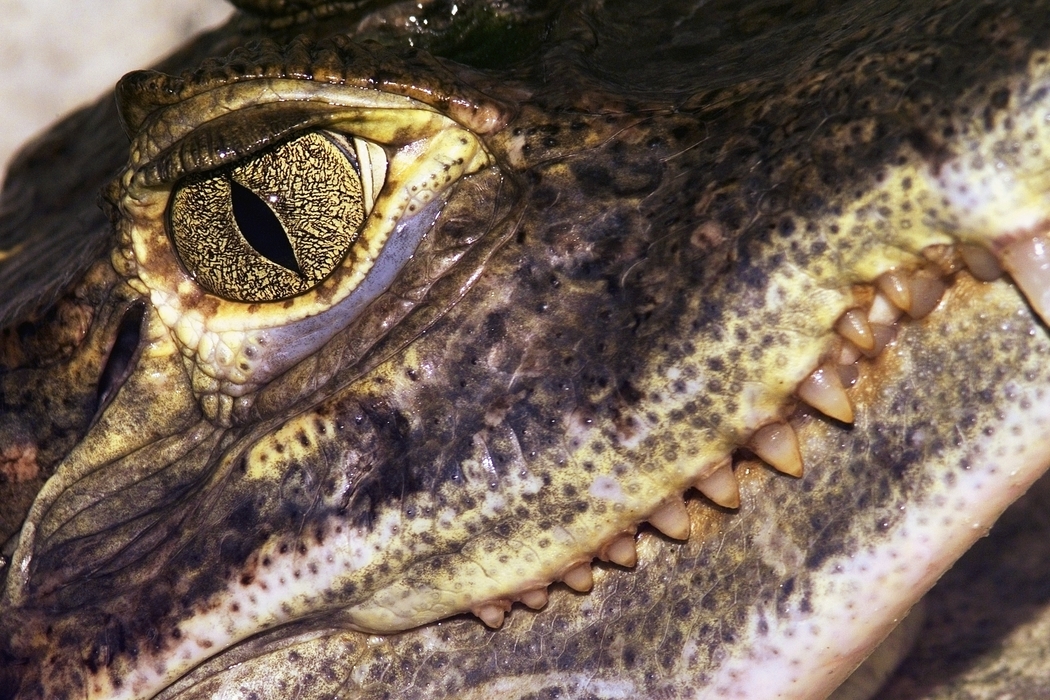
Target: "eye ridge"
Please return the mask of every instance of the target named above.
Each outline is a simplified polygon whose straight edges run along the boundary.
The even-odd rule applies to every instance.
[[[300,277],[304,277],[285,229],[269,206],[256,193],[229,177],[233,213],[238,228],[246,241],[255,251],[272,262],[296,274]]]

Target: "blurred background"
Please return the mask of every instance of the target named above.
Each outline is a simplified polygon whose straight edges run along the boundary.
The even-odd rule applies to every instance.
[[[20,145],[72,109],[94,100],[129,70],[147,67],[167,54],[193,34],[223,22],[233,10],[224,0],[0,0],[0,174],[5,173],[7,162]]]

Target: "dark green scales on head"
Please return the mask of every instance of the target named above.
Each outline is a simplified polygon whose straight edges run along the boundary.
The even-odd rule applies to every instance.
[[[399,697],[826,697],[1048,464],[1046,219],[1050,28],[1045,7],[966,3],[841,2],[818,10],[767,3],[423,3],[244,2],[228,25],[200,37],[155,69],[128,74],[109,98],[61,123],[10,172],[0,215],[0,492],[4,583],[0,600],[0,698]]]

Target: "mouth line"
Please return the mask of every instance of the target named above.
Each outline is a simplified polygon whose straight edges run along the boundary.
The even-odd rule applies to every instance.
[[[551,589],[550,602],[546,601],[548,586],[538,587],[522,593],[520,599],[501,598],[479,605],[472,615],[457,615],[439,624],[456,625],[454,629],[465,634],[479,635],[493,644],[502,644],[504,635],[512,639],[537,618],[522,608],[544,608],[544,614],[561,619],[565,614],[566,606],[587,607],[587,599],[602,600],[609,596],[609,590],[618,590],[629,577],[650,576],[654,561],[662,556],[688,556],[699,558],[705,547],[703,540],[712,532],[713,522],[725,524],[738,517],[737,526],[754,520],[757,507],[757,494],[770,484],[780,493],[802,490],[797,482],[776,477],[772,470],[751,459],[748,451],[741,449],[741,456],[734,456],[732,471],[745,472],[740,479],[742,506],[738,512],[711,508],[694,494],[685,499],[686,525],[685,538],[679,538],[652,523],[639,523],[639,537],[631,537],[629,554],[624,547],[614,554],[618,547],[612,542],[606,543],[597,557],[612,563],[594,566],[594,580],[578,586],[563,579]],[[852,581],[885,576],[887,582],[879,602],[887,606],[894,592],[919,586],[928,587],[933,582],[928,573],[918,577],[898,569],[906,562],[925,558],[923,548],[892,541],[887,545],[872,545],[878,549],[889,550],[885,556],[864,550],[855,567],[851,564],[853,557],[829,556],[826,561],[813,564],[822,572],[835,572],[827,577],[832,587],[825,591],[815,584],[803,585],[804,577],[790,580],[788,585],[798,587],[793,599],[787,593],[787,602],[767,610],[768,618],[754,624],[768,624],[771,632],[751,635],[759,640],[755,649],[772,657],[771,666],[784,673],[795,673],[787,664],[801,660],[809,664],[817,663],[807,656],[815,644],[798,645],[808,639],[815,615],[809,608],[810,600],[817,611],[829,609],[837,614],[836,623],[840,627],[827,626],[826,637],[830,639],[843,624],[856,624],[848,619],[854,606],[865,609],[858,597],[850,606],[838,605],[826,608],[828,601],[848,589]],[[1017,291],[1014,285],[1002,282],[984,286],[967,275],[960,275],[961,279],[950,279],[945,304],[925,321],[901,320],[896,345],[890,345],[890,351],[868,363],[861,361],[857,395],[853,397],[858,430],[843,430],[841,422],[824,420],[799,403],[790,420],[798,434],[803,454],[807,452],[822,454],[814,444],[817,432],[835,441],[842,432],[861,434],[872,431],[872,424],[888,406],[888,401],[879,390],[883,373],[899,377],[914,363],[921,363],[927,381],[939,367],[935,360],[925,359],[916,354],[916,347],[922,347],[922,342],[910,337],[914,326],[915,335],[925,338],[937,335],[931,329],[953,323],[954,316],[966,314],[964,301],[980,290],[999,295],[1007,286]],[[225,654],[232,652],[249,656],[256,639],[272,639],[287,634],[294,635],[295,625],[304,621],[301,619],[258,632],[257,636],[244,639],[188,670],[175,684],[180,688],[191,686],[195,681],[213,674]],[[975,465],[952,469],[954,477],[962,481],[976,476],[978,482],[994,475],[997,467],[980,467]],[[773,670],[751,678],[744,665],[745,655],[727,666],[726,675],[737,674],[755,682],[770,683]],[[926,526],[919,512],[909,515],[901,511],[901,526],[892,529],[920,534]],[[830,473],[846,471],[843,465],[822,465],[818,458],[807,478],[830,479]],[[964,539],[976,538],[990,522],[990,515],[971,515],[974,522],[982,525],[968,527]],[[573,594],[563,588],[562,583],[570,589],[577,590],[594,586],[598,597]],[[777,647],[772,639],[774,633],[789,639],[785,646]],[[769,538],[771,547],[777,538],[772,532],[777,528],[769,527],[763,536]],[[912,467],[891,464],[882,464],[888,472]],[[501,632],[485,629],[475,618],[479,618],[489,627],[506,626]],[[856,650],[839,643],[840,653],[859,654]],[[636,562],[617,563],[614,558],[637,558]],[[1019,482],[1010,484],[1013,495],[1022,487]],[[970,489],[976,498],[987,499],[979,490]],[[880,628],[870,632],[873,638],[886,630]],[[920,439],[925,426],[919,426],[915,439]],[[263,577],[258,577],[249,588],[257,587]],[[305,567],[310,557],[302,557],[299,563]],[[754,697],[761,697],[763,693],[760,686],[755,691]],[[303,634],[323,634],[320,630],[314,629]],[[266,591],[260,587],[255,593],[262,596]],[[504,626],[504,617],[507,612],[511,613]],[[931,524],[936,525],[937,518],[930,517]],[[833,353],[827,362],[831,363],[836,357]],[[390,645],[399,644],[391,637]],[[1001,434],[1005,436],[1009,431],[1002,429]],[[937,500],[936,494],[927,500]],[[765,517],[764,522],[769,523],[772,519]],[[720,676],[720,682],[730,682]],[[952,551],[956,551],[961,547],[957,544]],[[675,528],[664,524],[669,531]],[[932,432],[926,439],[933,439]],[[852,452],[843,448],[842,453]],[[637,553],[633,549],[637,541]]]
[[[854,285],[854,301],[833,326],[835,339],[809,375],[801,381],[779,411],[780,419],[764,420],[723,459],[706,469],[692,485],[675,492],[632,526],[568,563],[551,581],[539,581],[511,595],[473,602],[468,610],[487,626],[498,630],[516,602],[535,611],[547,606],[549,585],[560,582],[578,593],[588,593],[594,584],[592,567],[597,561],[632,570],[639,561],[638,532],[650,528],[672,541],[689,541],[694,526],[687,507],[693,493],[703,496],[707,505],[733,512],[741,506],[741,486],[736,473],[749,461],[764,464],[776,471],[797,478],[802,477],[806,458],[794,425],[799,417],[822,415],[834,425],[852,428],[858,403],[866,401],[865,378],[878,384],[870,369],[885,350],[894,346],[902,329],[933,314],[961,271],[968,271],[978,285],[1003,275],[1002,267],[995,276],[983,272],[982,259],[971,263],[972,250],[965,256],[958,246],[930,245],[922,254],[923,261],[916,265],[891,268],[870,282]],[[851,396],[856,386],[861,396]]]
[[[806,446],[796,433],[797,417],[819,413],[829,418],[828,425],[847,426],[866,411],[868,388],[864,379],[873,373],[865,367],[895,343],[900,327],[934,313],[946,291],[955,284],[955,275],[968,267],[957,249],[934,245],[914,269],[894,268],[854,292],[856,302],[833,325],[838,339],[831,342],[808,379],[803,380],[773,422],[765,421],[721,462],[704,470],[691,486],[678,489],[627,528],[562,562],[556,571],[538,575],[516,588],[497,596],[468,599],[452,614],[470,612],[489,628],[500,628],[516,603],[535,611],[548,607],[549,586],[560,583],[577,592],[586,594],[595,584],[594,559],[628,570],[646,561],[638,533],[651,527],[669,540],[684,543],[693,538],[697,526],[694,513],[701,504],[688,504],[691,487],[722,509],[736,510],[741,505],[741,491],[736,471],[749,471],[747,456],[755,455],[775,470],[801,477]],[[130,676],[131,685],[152,686],[168,682],[248,638],[248,628],[231,629],[227,635],[216,632],[231,615],[242,623],[267,618],[275,629],[303,618],[267,608],[276,592],[293,588],[301,573],[310,570],[313,590],[327,588],[314,577],[332,574],[325,562],[336,568],[343,562],[338,550],[351,550],[343,540],[347,535],[336,529],[318,535],[317,547],[311,552],[289,546],[277,552],[275,541],[252,557],[237,578],[236,593],[198,618],[177,624],[179,650],[194,651],[193,663],[170,669],[160,679],[143,670]],[[116,342],[106,372],[118,378],[128,357],[139,311],[130,306],[120,323]],[[349,627],[375,633],[396,631],[375,614],[376,603],[369,600],[357,617],[349,616]],[[852,398],[847,393],[856,384],[864,395]],[[406,627],[430,621],[422,619]]]

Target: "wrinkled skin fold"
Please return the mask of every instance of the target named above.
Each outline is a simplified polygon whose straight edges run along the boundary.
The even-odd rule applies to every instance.
[[[1050,21],[1040,4],[840,2],[814,12],[767,3],[639,6],[635,3],[431,4],[427,7],[270,2],[245,5],[228,26],[200,37],[152,71],[130,73],[112,96],[62,122],[14,164],[0,200],[0,572],[0,698],[411,697],[826,697],[1050,462],[1047,280],[1037,274],[1046,231]],[[269,256],[229,195],[254,187],[286,228],[306,233]],[[801,479],[774,470],[756,434],[786,424],[798,439]],[[887,320],[872,309],[897,279],[918,279],[938,293]],[[889,331],[887,347],[862,353],[840,329],[851,309]],[[334,254],[314,250],[347,198],[355,198],[354,228]],[[822,372],[843,378],[848,407],[807,398],[806,383]],[[332,161],[357,174],[329,190]],[[733,467],[731,495],[711,487]]]

